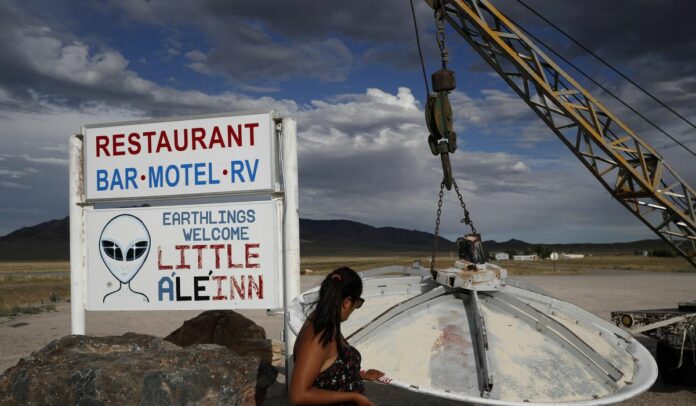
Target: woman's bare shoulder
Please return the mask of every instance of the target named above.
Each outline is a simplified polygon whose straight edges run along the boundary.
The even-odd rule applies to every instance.
[[[308,318],[303,325],[298,335],[297,340],[295,344],[295,349],[306,348],[310,348],[314,351],[319,351],[328,353],[332,347],[331,345],[322,345],[321,340],[321,334],[316,334],[313,324],[309,318]]]
[[[298,335],[297,340],[299,342],[315,342],[313,341],[319,342],[319,335],[315,334],[315,330],[312,321],[308,318],[304,323]]]

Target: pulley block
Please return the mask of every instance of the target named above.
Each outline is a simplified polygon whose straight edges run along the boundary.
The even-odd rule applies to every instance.
[[[449,101],[447,92],[443,91],[428,97],[425,112],[427,126],[430,132],[428,139],[429,146],[433,155],[440,155],[442,162],[444,178],[443,179],[448,190],[451,190],[452,180],[452,172],[448,154],[456,152],[457,144],[457,139],[456,134],[453,130],[453,123],[451,106]]]
[[[441,92],[434,95],[429,96],[426,106],[425,114],[426,116],[426,123],[430,133],[428,140],[431,148],[431,152],[435,155],[440,154],[445,152],[454,153],[457,147],[456,140],[456,134],[453,130],[453,122],[451,106],[446,92]],[[446,143],[446,151],[436,144]]]

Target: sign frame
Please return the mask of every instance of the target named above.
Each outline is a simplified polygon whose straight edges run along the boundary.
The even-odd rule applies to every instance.
[[[186,198],[207,198],[225,196],[232,198],[247,195],[265,195],[266,200],[278,201],[277,214],[282,226],[276,232],[282,254],[282,260],[279,264],[282,268],[282,301],[286,310],[292,299],[300,294],[299,218],[299,208],[296,121],[290,117],[280,117],[275,111],[271,111],[272,135],[272,189],[266,191],[206,193],[187,195],[171,195],[133,198],[137,203],[152,202],[159,206],[167,206],[167,200]],[[123,203],[128,202],[132,198],[114,199],[86,199],[85,186],[85,142],[84,131],[88,127],[124,124],[121,122],[82,126],[82,134],[69,136],[69,191],[70,237],[71,305],[71,333],[79,335],[85,335],[87,297],[86,256],[87,251],[85,226],[86,211],[94,208],[94,204]],[[256,114],[260,113],[240,112],[181,117],[172,119],[177,121],[192,118],[202,118]],[[288,332],[287,316],[285,316],[284,335],[280,338],[285,341],[286,349],[292,347],[294,340]],[[134,122],[164,122],[163,118],[154,120],[139,120]]]

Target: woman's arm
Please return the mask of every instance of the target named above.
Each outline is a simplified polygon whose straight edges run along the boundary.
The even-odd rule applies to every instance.
[[[290,390],[290,401],[295,405],[316,405],[347,402],[352,402],[358,405],[364,406],[373,405],[364,395],[354,392],[343,392],[320,389],[313,386],[314,381],[319,373],[322,365],[329,355],[330,344],[325,347],[321,345],[318,335],[314,337],[312,326],[307,326],[298,338],[295,355],[295,361]]]

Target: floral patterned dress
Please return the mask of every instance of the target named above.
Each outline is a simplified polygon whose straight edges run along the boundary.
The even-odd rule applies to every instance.
[[[313,386],[322,389],[335,391],[354,392],[365,393],[365,388],[364,383],[360,376],[361,354],[352,346],[347,345],[343,347],[343,354],[340,354],[331,366],[318,374],[314,382]],[[342,403],[336,405],[350,405],[353,403]]]

